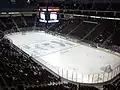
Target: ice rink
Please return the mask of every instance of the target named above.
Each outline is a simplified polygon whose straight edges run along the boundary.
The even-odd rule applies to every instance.
[[[108,53],[103,50],[96,49],[83,44],[77,43],[55,36],[42,32],[28,32],[24,34],[19,33],[15,33],[7,35],[6,36],[13,41],[13,43],[24,51],[31,56],[33,56],[35,59],[44,64],[49,68],[61,76],[70,80],[87,83],[96,82],[98,79],[98,82],[102,82],[109,80],[109,77],[113,77],[111,76],[107,77],[108,73],[109,75],[113,75],[109,73],[112,72],[114,68],[118,66],[120,62],[120,57],[116,55],[109,53]],[[94,81],[93,79],[94,76]],[[103,79],[104,77],[104,81]],[[103,74],[104,73],[106,74]]]

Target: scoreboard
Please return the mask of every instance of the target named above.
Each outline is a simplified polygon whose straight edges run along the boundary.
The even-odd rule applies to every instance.
[[[41,22],[48,23],[59,22],[59,20],[58,13],[60,9],[57,7],[47,7],[49,8],[45,7],[41,7],[39,10],[39,21]]]

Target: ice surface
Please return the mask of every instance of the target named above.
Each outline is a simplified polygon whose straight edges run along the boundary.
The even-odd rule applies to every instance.
[[[40,32],[28,32],[24,35],[20,33],[14,33],[10,35],[7,35],[8,38],[12,40],[15,45],[16,45],[24,51],[35,58],[37,60],[47,65],[45,66],[52,66],[57,69],[50,68],[52,69],[52,70],[65,78],[69,78],[68,79],[80,82],[87,82],[85,83],[93,82],[92,78],[89,77],[92,77],[97,78],[95,79],[103,81],[103,76],[100,76],[99,73],[103,73],[104,71],[100,68],[104,68],[109,65],[110,65],[111,69],[110,67],[111,70],[117,66],[120,62],[120,57],[113,54],[108,53],[85,45],[80,44],[60,38],[61,37],[54,36],[46,33]],[[93,76],[90,76],[94,74],[94,73],[98,73]],[[108,76],[106,75],[105,75],[106,77]]]

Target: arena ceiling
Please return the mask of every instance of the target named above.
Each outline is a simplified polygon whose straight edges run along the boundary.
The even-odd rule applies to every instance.
[[[81,6],[79,7],[84,7],[85,5],[85,8],[87,3],[89,7],[90,4],[90,6],[94,6],[94,3],[100,3],[100,6],[98,7],[103,7],[103,3],[105,7],[105,4],[109,4],[108,7],[112,6],[111,5],[111,3],[115,3],[115,8],[119,8],[118,7],[120,4],[120,0],[1,0],[0,3],[0,11],[4,11],[2,10],[6,11],[6,7],[7,8],[9,12],[11,8],[18,9],[18,8],[21,9],[22,7],[22,10],[26,9],[30,9],[31,6],[33,8],[31,9],[36,8],[39,6],[47,6],[45,5],[57,7],[64,8],[66,9],[66,7],[69,8],[71,8],[73,5],[75,8]],[[82,4],[84,5],[81,5]]]
[[[111,3],[109,2],[116,3],[120,3],[120,0],[41,0],[43,1],[39,0],[35,0],[38,2],[43,2],[41,3],[46,2],[52,2],[50,3],[55,2],[76,2],[89,3],[94,3],[92,2],[97,3]]]

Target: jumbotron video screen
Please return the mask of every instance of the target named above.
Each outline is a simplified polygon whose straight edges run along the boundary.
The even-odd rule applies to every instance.
[[[59,22],[59,18],[58,13],[60,9],[56,7],[51,7],[45,8],[47,7],[41,7],[39,10],[39,21],[41,22],[48,23]]]

